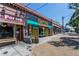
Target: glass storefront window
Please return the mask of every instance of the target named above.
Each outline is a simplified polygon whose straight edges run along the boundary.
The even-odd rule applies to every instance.
[[[4,23],[0,23],[0,39],[12,38],[13,36],[13,28],[10,24]]]
[[[44,31],[42,27],[40,27],[39,30],[39,37],[44,37],[45,35]]]
[[[35,21],[39,21],[37,19],[39,18],[29,13],[27,13],[27,19],[29,19]]]

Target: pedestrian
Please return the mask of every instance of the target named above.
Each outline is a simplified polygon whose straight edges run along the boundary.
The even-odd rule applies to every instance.
[[[19,29],[17,29],[16,32],[16,42],[19,43]]]

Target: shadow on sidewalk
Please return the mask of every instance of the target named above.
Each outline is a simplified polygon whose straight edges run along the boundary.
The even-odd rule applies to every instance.
[[[68,46],[75,46],[79,45],[79,43],[78,38],[68,37],[61,37],[60,40]]]
[[[75,48],[73,49],[79,49],[79,37],[76,38],[72,37],[60,37],[60,41],[52,41],[47,43],[51,43],[49,44],[53,45],[57,47],[62,46],[69,46],[67,47],[71,46],[74,46]]]
[[[70,36],[79,36],[79,33],[66,33]]]

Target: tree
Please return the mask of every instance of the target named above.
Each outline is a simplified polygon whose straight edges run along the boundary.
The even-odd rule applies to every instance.
[[[76,10],[75,11],[72,16],[68,24],[73,27],[74,27],[74,28],[76,32],[79,32],[79,3],[71,3],[70,5],[69,3],[69,8],[72,9]]]

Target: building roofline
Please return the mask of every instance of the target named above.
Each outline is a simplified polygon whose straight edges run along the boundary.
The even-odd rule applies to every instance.
[[[33,10],[30,8],[24,6],[23,4],[19,3],[12,3],[15,5],[22,9],[23,9],[27,12],[31,13],[47,21],[51,22],[51,20],[49,20],[49,19],[38,12],[34,10]]]

